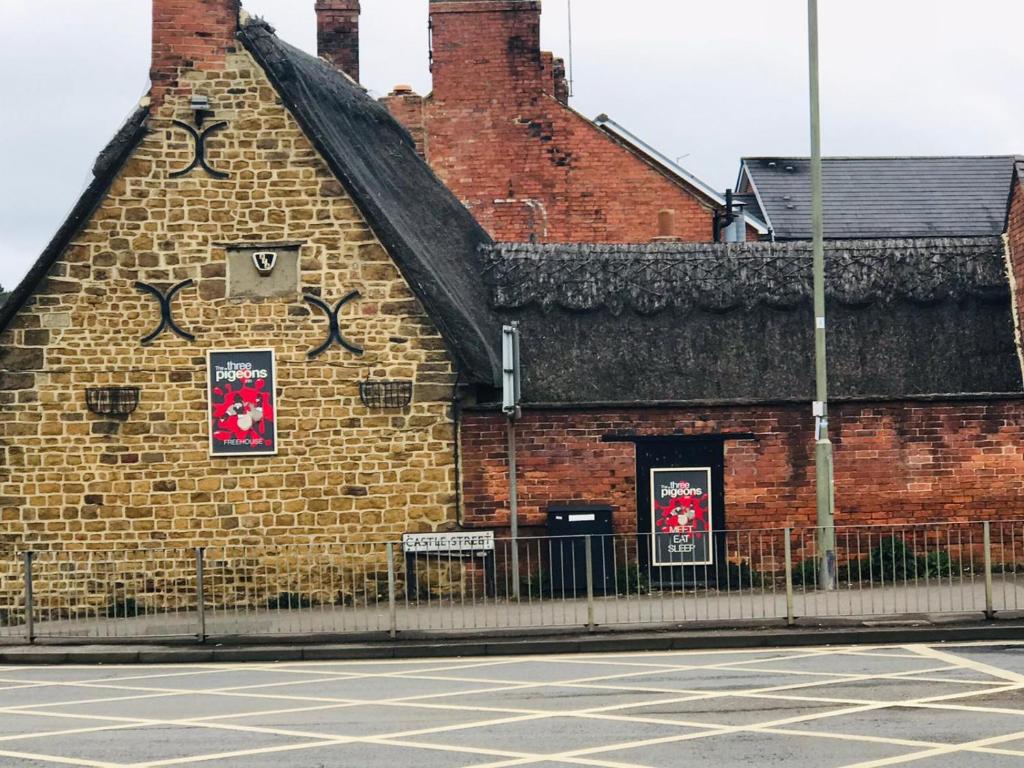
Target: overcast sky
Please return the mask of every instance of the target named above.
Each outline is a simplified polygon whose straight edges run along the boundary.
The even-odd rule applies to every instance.
[[[591,118],[603,112],[721,190],[733,184],[741,155],[808,154],[805,0],[573,0],[575,107]],[[821,0],[824,133],[825,154],[1024,154],[1024,45],[1024,1],[1008,0]],[[94,158],[148,87],[151,0],[0,0],[0,72],[4,72],[0,112],[0,284],[12,288],[44,247],[84,187]],[[431,87],[427,65],[427,0],[362,0],[362,80],[374,93],[385,94],[395,83],[409,83],[422,93]],[[270,20],[283,38],[312,52],[315,48],[314,0],[247,0],[247,9]],[[567,0],[544,0],[544,48],[568,55]]]

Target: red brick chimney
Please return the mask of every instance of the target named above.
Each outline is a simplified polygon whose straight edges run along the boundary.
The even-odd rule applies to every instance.
[[[317,17],[318,45],[318,55],[330,61],[354,80],[359,81],[359,30],[360,0],[317,0],[315,6]]]
[[[564,59],[555,57],[553,63],[553,75],[554,81],[553,94],[558,101],[564,105],[568,106],[570,95],[570,86],[567,78],[566,65]]]
[[[227,54],[235,51],[237,47],[236,36],[239,24],[240,0],[153,0],[153,33],[152,38],[151,99],[154,106],[160,106],[168,92],[177,86],[181,71],[191,69],[212,69],[223,66]]]
[[[543,90],[545,76],[540,47],[540,0],[430,0],[433,88],[435,99],[450,102],[505,98],[518,91],[521,95],[533,95]]]
[[[553,96],[564,105],[568,105],[569,97],[569,85],[567,79],[565,61],[561,58],[555,57],[553,53],[542,51],[541,58],[544,75],[544,87],[546,92]]]
[[[1008,266],[1013,304],[1017,347],[1023,375],[1024,375],[1024,157],[1017,158],[1013,177],[1006,237]]]

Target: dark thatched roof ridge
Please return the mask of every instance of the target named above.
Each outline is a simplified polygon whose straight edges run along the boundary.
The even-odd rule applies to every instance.
[[[489,310],[478,248],[491,244],[491,238],[420,157],[408,132],[355,82],[324,61],[282,42],[263,21],[250,21],[238,37],[265,70],[283,100],[340,181],[345,186],[440,331],[460,370],[473,382],[492,386],[500,380],[500,320]]]
[[[149,113],[147,107],[138,107],[131,115],[111,141],[100,153],[93,167],[93,179],[49,244],[19,284],[0,305],[0,333],[4,330],[24,305],[58,259],[102,201],[115,177],[131,153],[147,133],[146,122]]]
[[[646,315],[668,309],[695,308],[719,312],[761,304],[779,309],[793,308],[812,299],[812,245],[806,241],[789,242],[754,242],[734,244],[690,243],[635,245],[542,245],[501,243],[483,249],[494,306],[501,309],[521,308],[531,304],[575,310],[610,309],[615,315],[629,308]],[[1002,237],[830,241],[826,242],[826,289],[828,297],[840,304],[855,306],[902,299],[921,304],[972,298],[1006,301],[1009,294]]]
[[[524,399],[527,405],[566,405],[725,402],[735,403],[809,401],[814,397],[813,313],[810,288],[811,260],[807,243],[750,243],[746,244],[582,245],[495,245],[484,252],[493,305],[507,319],[521,322]],[[899,400],[909,398],[1003,394],[1021,395],[1022,387],[1001,238],[829,242],[827,268],[830,393],[836,399]]]

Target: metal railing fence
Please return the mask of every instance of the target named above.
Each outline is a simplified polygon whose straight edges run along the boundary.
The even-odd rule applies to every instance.
[[[926,614],[974,614],[988,617],[1024,610],[1024,520],[836,527],[837,588],[819,590],[818,530],[813,527],[726,531],[708,535],[712,564],[655,566],[651,534],[496,539],[493,551],[406,553],[399,542],[340,542],[279,545],[35,551],[0,560],[0,640],[13,641],[255,636],[318,635],[416,636],[437,633],[549,628],[754,622],[796,623],[800,619],[896,617]]]

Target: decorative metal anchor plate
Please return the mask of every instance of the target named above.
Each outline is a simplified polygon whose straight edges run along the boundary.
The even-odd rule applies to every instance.
[[[335,342],[343,348],[356,355],[362,355],[365,350],[346,340],[341,332],[339,318],[339,313],[344,306],[354,300],[360,298],[360,291],[352,291],[335,305],[333,309],[325,302],[318,297],[310,295],[304,297],[305,301],[321,309],[328,319],[329,327],[327,339],[323,344],[309,352],[308,357],[312,359],[317,357],[329,349]]]
[[[136,282],[136,288],[150,294],[156,298],[160,305],[161,317],[159,325],[153,332],[141,339],[142,345],[148,345],[161,335],[167,328],[178,336],[188,341],[195,341],[195,336],[185,331],[178,326],[173,317],[171,304],[176,295],[182,290],[194,284],[193,279],[188,279],[170,288],[164,293],[154,286],[141,282]]]
[[[223,121],[214,124],[203,130],[198,130],[184,122],[177,120],[172,120],[174,125],[187,131],[193,137],[195,152],[195,157],[187,168],[169,174],[171,178],[178,178],[188,174],[197,167],[202,167],[212,178],[225,179],[229,178],[230,174],[216,170],[209,165],[206,158],[206,140],[212,134],[227,127],[228,123]]]

